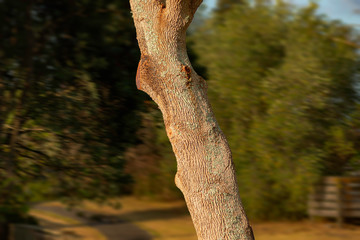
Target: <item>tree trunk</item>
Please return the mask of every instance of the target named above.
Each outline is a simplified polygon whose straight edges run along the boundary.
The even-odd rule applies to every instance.
[[[137,87],[147,93],[158,105],[163,115],[167,134],[177,159],[178,169],[174,182],[183,193],[197,233],[198,239],[207,240],[225,240],[254,239],[252,232],[240,200],[230,149],[226,140],[215,119],[208,100],[206,91],[207,87],[206,83],[193,69],[187,55],[186,46],[186,30],[191,22],[196,11],[203,0],[130,0],[141,54],[136,80]]]

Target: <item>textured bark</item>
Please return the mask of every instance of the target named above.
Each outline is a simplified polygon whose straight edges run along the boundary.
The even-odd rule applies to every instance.
[[[177,160],[178,170],[175,179],[175,183],[183,193],[199,239],[206,240],[213,240],[227,239],[235,240],[244,239],[249,240],[254,238],[239,197],[231,153],[227,142],[215,119],[208,100],[206,90],[206,82],[193,70],[187,55],[185,39],[186,35],[186,30],[191,22],[196,11],[203,0],[130,0],[141,54],[136,80],[137,87],[149,94],[158,105],[162,112],[167,133]]]

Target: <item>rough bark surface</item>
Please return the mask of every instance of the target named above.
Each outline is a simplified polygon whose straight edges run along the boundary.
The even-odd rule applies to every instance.
[[[243,239],[250,240],[254,238],[239,197],[231,153],[226,139],[214,117],[207,96],[207,84],[193,69],[188,58],[186,48],[186,30],[202,0],[130,0],[134,20],[141,54],[136,80],[137,87],[147,93],[158,105],[163,115],[167,133],[177,159],[178,169],[175,179],[175,183],[183,193],[197,233],[198,239],[205,240],[238,240]]]

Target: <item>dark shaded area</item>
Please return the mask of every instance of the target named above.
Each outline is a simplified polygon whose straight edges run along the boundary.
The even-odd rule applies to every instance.
[[[190,215],[186,206],[182,207],[173,208],[167,209],[155,209],[144,211],[138,211],[132,212],[128,214],[122,214],[118,216],[121,218],[128,219],[130,215],[135,221],[145,221],[149,220],[166,219],[177,218],[183,216]]]
[[[2,0],[0,4],[0,171],[0,225],[25,219],[29,201],[60,197],[69,202],[73,202],[82,199],[104,199],[110,196],[117,196],[129,190],[125,187],[131,180],[129,175],[124,172],[124,151],[130,146],[137,143],[136,130],[140,123],[139,111],[141,111],[145,95],[136,90],[135,76],[139,53],[128,1],[118,0],[75,1],[45,0]]]

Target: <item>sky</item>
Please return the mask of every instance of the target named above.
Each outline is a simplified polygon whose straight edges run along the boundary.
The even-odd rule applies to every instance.
[[[353,24],[360,28],[360,0],[316,0],[319,4],[319,8],[318,12],[321,14],[325,14],[331,19],[339,19],[348,24]],[[311,0],[287,0],[287,1],[295,4],[300,6],[304,6],[308,4]],[[204,0],[204,3],[210,8],[215,7],[217,0]]]

